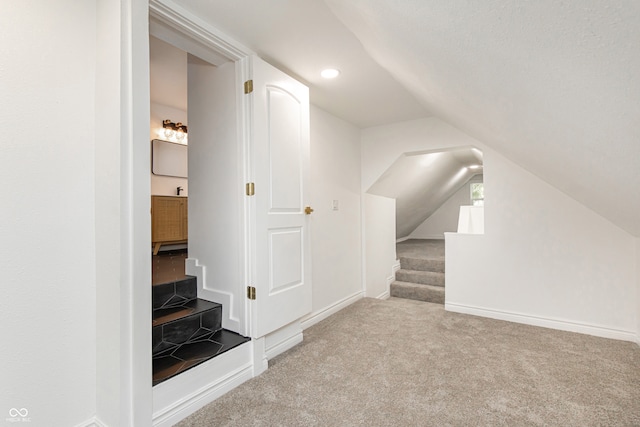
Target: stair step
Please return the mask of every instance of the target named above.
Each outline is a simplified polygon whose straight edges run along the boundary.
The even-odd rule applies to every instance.
[[[178,305],[190,300],[197,298],[197,278],[192,276],[188,276],[184,279],[152,286],[152,305],[153,309]]]
[[[154,356],[178,345],[195,341],[221,330],[222,308],[221,304],[199,299],[194,299],[181,304],[168,307],[164,307],[153,310],[152,343],[152,352]]]
[[[396,280],[403,282],[407,282],[428,285],[443,287],[445,286],[445,274],[441,272],[436,272],[413,270],[409,270],[401,269],[396,272]]]
[[[184,343],[180,345],[175,345],[153,356],[153,384],[154,386],[161,382],[217,356],[246,342],[250,341],[250,338],[244,337],[234,332],[223,329],[200,337],[199,339]]]
[[[246,342],[251,339],[222,328],[222,305],[217,303],[197,298],[197,277],[188,276],[185,278],[171,282],[152,285],[152,304],[153,308],[152,331],[153,380],[154,386],[186,370],[198,365]]]
[[[408,270],[423,271],[427,271],[443,273],[445,272],[445,262],[444,258],[440,257],[428,258],[417,258],[401,256],[399,258],[400,264],[402,269]]]
[[[445,288],[440,286],[436,286],[398,281],[394,281],[390,287],[390,293],[391,297],[395,297],[415,300],[441,304],[444,304],[445,298]]]
[[[198,316],[209,312],[216,311],[221,312],[221,304],[201,299],[194,299],[185,301],[180,304],[174,305],[167,307],[163,307],[153,310],[153,326],[160,326],[172,322],[178,322],[185,319]]]

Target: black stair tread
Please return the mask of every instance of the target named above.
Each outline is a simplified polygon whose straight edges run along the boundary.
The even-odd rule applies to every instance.
[[[211,359],[244,343],[250,341],[250,339],[234,332],[222,329],[218,331],[190,342],[168,348],[153,357],[153,386],[204,362]]]
[[[215,309],[222,306],[221,304],[201,299],[194,299],[190,300],[185,300],[181,303],[167,307],[159,308],[153,310],[153,326],[158,326],[167,324],[171,322],[179,320],[189,316],[194,316],[209,310]]]
[[[189,300],[197,298],[197,278],[193,276],[187,276],[184,278],[179,280],[153,285],[152,290],[152,301],[154,309],[179,304],[184,300]]]

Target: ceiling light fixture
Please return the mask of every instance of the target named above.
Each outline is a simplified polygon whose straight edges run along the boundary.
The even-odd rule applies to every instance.
[[[475,164],[473,165],[468,166],[468,168],[473,170],[478,169],[482,167],[483,166]]]
[[[322,70],[321,75],[323,78],[328,79],[332,79],[337,77],[340,73],[340,71],[336,69],[329,68],[327,69]]]

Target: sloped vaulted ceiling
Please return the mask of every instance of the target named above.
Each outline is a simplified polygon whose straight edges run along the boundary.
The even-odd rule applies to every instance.
[[[311,102],[362,128],[433,115],[471,135],[637,237],[640,231],[640,0],[279,0],[151,0],[155,2],[174,2],[255,50],[262,57],[311,86]],[[335,65],[344,71],[339,81],[325,82],[316,76],[321,67]]]
[[[421,118],[430,115],[425,107],[367,54],[358,40],[333,14],[326,4],[320,0],[151,0],[155,3],[175,3],[247,46],[268,62],[309,86],[311,102],[320,107],[362,128],[399,121]],[[328,67],[338,67],[342,72],[340,79],[326,80],[320,77],[320,71]]]
[[[477,138],[632,234],[640,237],[640,1],[573,0],[569,1],[545,0],[536,1],[488,0],[474,2],[458,0],[324,0],[333,12],[360,41],[371,57],[414,94],[435,115]]]
[[[400,239],[408,236],[471,178],[482,173],[482,153],[477,149],[468,147],[445,151],[404,153],[391,166],[367,191],[369,193],[395,199],[396,203],[396,238]]]

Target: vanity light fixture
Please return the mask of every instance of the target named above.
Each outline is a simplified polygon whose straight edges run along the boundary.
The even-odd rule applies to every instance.
[[[181,123],[182,122],[175,123],[168,119],[163,120],[163,125],[164,133],[165,137],[170,138],[175,137],[177,140],[182,141],[188,133],[187,126]]]
[[[168,119],[164,119],[163,122],[164,133],[165,137],[170,138],[174,135],[175,131],[176,124],[172,122]]]
[[[337,77],[340,73],[340,71],[336,69],[330,68],[322,70],[321,75],[323,78],[328,79],[332,79]]]
[[[185,137],[187,134],[187,126],[182,124],[183,123],[177,122],[176,127],[175,134],[178,141],[183,141]]]

